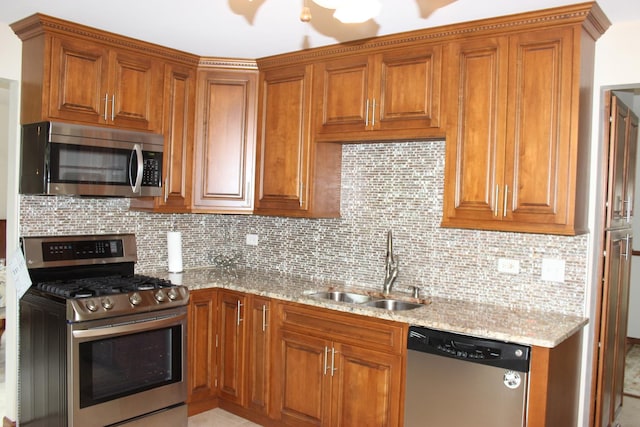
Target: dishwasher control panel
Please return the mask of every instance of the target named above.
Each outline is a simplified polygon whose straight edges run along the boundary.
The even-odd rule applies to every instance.
[[[487,365],[524,372],[529,372],[530,347],[522,345],[479,338],[415,326],[410,326],[407,344],[408,349]]]

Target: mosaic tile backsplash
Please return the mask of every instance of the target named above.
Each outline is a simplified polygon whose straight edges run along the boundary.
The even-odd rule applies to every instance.
[[[401,290],[415,284],[427,295],[489,303],[524,309],[532,308],[583,316],[587,266],[588,236],[569,237],[440,228],[443,195],[444,141],[345,145],[343,149],[341,219],[304,219],[243,215],[155,214],[129,211],[129,199],[109,199],[48,196],[21,196],[21,234],[25,236],[128,232],[137,234],[139,271],[167,268],[166,232],[174,230],[182,232],[183,262],[185,268],[213,265],[213,257],[241,252],[242,263],[249,267],[321,279],[335,280],[382,289],[387,230],[393,230],[395,254],[399,260],[400,272],[395,287]],[[565,283],[558,283],[541,280],[541,267],[543,258],[565,259]],[[518,259],[521,271],[517,275],[498,273],[498,258]],[[259,235],[259,246],[246,246],[244,237],[250,233]]]

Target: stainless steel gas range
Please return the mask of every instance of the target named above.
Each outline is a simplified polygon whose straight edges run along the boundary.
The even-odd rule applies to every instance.
[[[187,427],[186,388],[187,308],[189,297],[187,288],[161,279],[134,274],[134,265],[137,260],[135,236],[131,234],[116,235],[29,237],[22,238],[24,254],[33,284],[20,301],[19,418],[21,426],[74,427],[115,426],[140,427],[165,425],[175,427]]]

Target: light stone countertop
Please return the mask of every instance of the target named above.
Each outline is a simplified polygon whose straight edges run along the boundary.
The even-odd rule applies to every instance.
[[[403,311],[393,311],[344,302],[337,302],[309,297],[310,293],[330,289],[336,289],[373,294],[379,293],[369,288],[348,287],[338,282],[307,279],[296,276],[246,269],[241,269],[233,273],[213,267],[187,270],[179,274],[155,271],[140,273],[169,279],[175,284],[185,285],[191,290],[210,288],[230,289],[257,295],[385,319],[457,333],[503,341],[550,348],[555,347],[587,324],[587,318],[533,310],[512,309],[501,306],[458,300],[423,297],[424,307]],[[392,292],[391,297],[412,301],[416,301],[405,294]]]

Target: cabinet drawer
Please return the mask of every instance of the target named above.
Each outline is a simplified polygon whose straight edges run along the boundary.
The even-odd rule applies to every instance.
[[[278,320],[282,329],[301,332],[319,337],[381,351],[400,354],[406,346],[406,324],[354,314],[344,313],[318,307],[305,306],[293,303],[280,303],[277,308]]]

